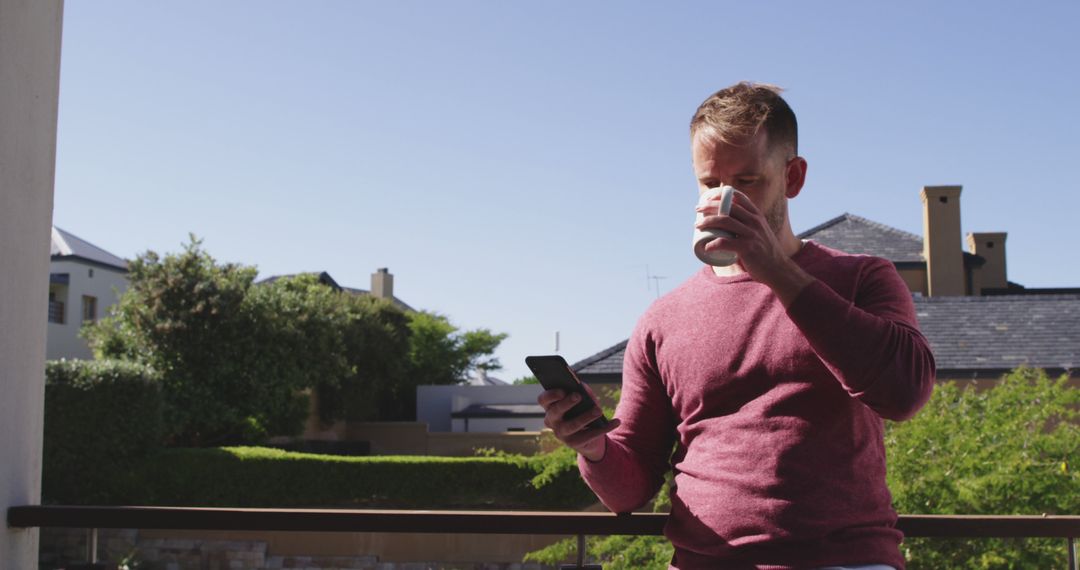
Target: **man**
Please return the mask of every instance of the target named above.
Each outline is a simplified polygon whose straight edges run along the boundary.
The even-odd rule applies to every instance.
[[[563,442],[578,451],[581,475],[608,508],[623,513],[641,507],[655,495],[669,469],[674,471],[671,514],[665,533],[675,547],[672,569],[904,568],[895,516],[886,484],[882,418],[899,421],[911,417],[930,398],[935,364],[925,338],[919,332],[910,293],[890,262],[869,256],[851,255],[797,239],[790,228],[786,201],[800,195],[808,165],[797,153],[797,122],[776,87],[742,82],[711,95],[699,108],[691,121],[692,158],[700,192],[725,184],[739,189],[729,215],[717,215],[715,202],[697,207],[705,216],[697,228],[726,230],[735,237],[715,239],[705,249],[735,251],[739,263],[725,268],[706,267],[651,306],[638,323],[626,347],[621,398],[613,422],[605,429],[586,428],[599,411],[564,422],[563,415],[577,400],[558,391],[545,391],[538,400],[546,410],[545,422]]]

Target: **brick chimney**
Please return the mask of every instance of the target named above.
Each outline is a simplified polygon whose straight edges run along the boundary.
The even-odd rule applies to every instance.
[[[924,223],[923,254],[926,259],[927,269],[928,296],[952,295],[961,296],[965,294],[965,277],[961,245],[960,212],[960,200],[961,186],[925,186],[920,193],[923,204]]]
[[[972,253],[982,257],[987,261],[974,274],[972,293],[978,295],[984,289],[1002,289],[1007,287],[1007,277],[1005,244],[1007,232],[984,232],[982,233],[968,233],[967,238],[968,250]]]
[[[393,301],[393,275],[389,273],[388,268],[378,268],[376,272],[371,275],[371,293],[374,297]]]

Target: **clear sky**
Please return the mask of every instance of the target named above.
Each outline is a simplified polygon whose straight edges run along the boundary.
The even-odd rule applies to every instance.
[[[696,189],[690,166],[687,121],[699,102],[720,87],[745,79],[781,84],[800,121],[800,153],[810,161],[806,188],[790,205],[796,233],[848,212],[921,235],[921,186],[962,184],[962,231],[1008,231],[1008,277],[1027,286],[1080,286],[1077,246],[1080,73],[1080,2],[922,2],[388,2],[99,2],[68,0],[65,9],[54,224],[125,258],[146,250],[177,251],[192,231],[218,260],[257,265],[261,276],[327,270],[340,284],[367,289],[376,267],[394,273],[396,295],[414,307],[443,313],[462,328],[485,327],[511,335],[499,352],[506,381],[525,375],[524,356],[552,352],[554,331],[561,331],[561,352],[571,363],[624,340],[645,307],[700,267],[690,248]]]

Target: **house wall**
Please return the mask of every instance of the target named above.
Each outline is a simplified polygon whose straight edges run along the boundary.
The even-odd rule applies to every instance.
[[[53,200],[62,10],[64,5],[58,0],[0,0],[0,268],[0,387],[0,509],[5,514],[10,506],[40,504],[45,355],[49,249]],[[14,529],[6,526],[0,534],[0,568],[22,569],[37,568],[38,529]]]
[[[73,260],[51,261],[49,273],[65,273],[69,275],[69,283],[65,285],[50,285],[50,289],[58,292],[57,300],[64,302],[65,308],[64,324],[48,322],[47,359],[67,358],[89,359],[93,356],[86,341],[78,336],[83,325],[82,314],[82,296],[91,296],[97,299],[96,318],[99,319],[107,315],[108,308],[118,302],[119,297],[128,287],[126,272]]]
[[[451,424],[453,433],[501,433],[513,431],[528,431],[537,432],[545,428],[543,418],[520,417],[522,418],[452,418]]]
[[[433,566],[422,562],[438,561],[449,566],[456,563],[469,568],[485,563],[497,568],[505,564],[520,563],[526,553],[540,549],[570,536],[548,535],[514,535],[425,533],[421,534],[395,533],[335,533],[248,531],[197,531],[151,530],[139,530],[140,538],[177,540],[256,541],[265,542],[267,554],[283,556],[351,556],[364,555],[377,556],[379,563],[397,563],[391,568],[428,568]]]
[[[910,291],[917,293],[927,297],[929,293],[927,281],[927,273],[925,268],[911,269],[898,269],[898,272]]]
[[[305,440],[364,441],[369,443],[371,455],[422,455],[468,457],[476,455],[476,450],[482,448],[527,455],[531,455],[541,451],[551,451],[555,443],[542,437],[539,431],[513,432],[475,432],[465,433],[443,432],[429,432],[426,424],[418,422],[347,422],[339,421],[329,425],[320,426],[318,430],[307,429],[301,438]],[[290,438],[281,438],[277,443],[286,443]]]
[[[476,455],[476,450],[482,448],[494,449],[510,453],[533,454],[541,450],[541,439],[538,431],[528,432],[477,433],[428,432],[428,425],[419,422],[349,422],[344,424],[344,441],[368,441],[371,446],[371,453],[375,455],[423,455],[467,457]]]
[[[554,570],[555,566],[520,563],[525,554],[567,537],[543,535],[515,535],[372,533],[147,530],[129,529],[100,529],[99,534],[99,560],[115,561],[134,552],[138,560],[153,568],[228,568],[232,570],[263,570],[273,568],[361,570]],[[84,529],[50,528],[42,532],[42,564],[49,569],[85,561],[87,534]]]
[[[418,386],[417,391],[417,421],[427,423],[431,432],[454,432],[450,414],[471,404],[485,403],[490,404],[536,404],[542,388],[539,384],[527,385],[495,386]]]

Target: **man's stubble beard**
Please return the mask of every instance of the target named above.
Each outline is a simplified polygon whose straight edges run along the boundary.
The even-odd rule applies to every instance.
[[[768,224],[775,236],[780,236],[781,230],[785,227],[787,216],[786,198],[782,194],[771,204],[765,212],[765,217]]]

